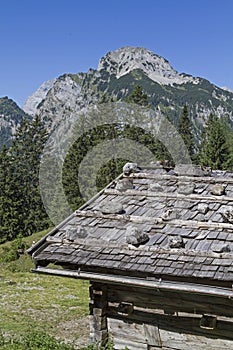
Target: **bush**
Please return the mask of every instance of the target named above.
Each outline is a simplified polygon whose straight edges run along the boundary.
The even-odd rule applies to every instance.
[[[2,252],[0,257],[0,261],[3,262],[9,262],[17,260],[19,257],[16,250],[11,247],[3,247],[2,250]]]
[[[110,339],[105,346],[104,346],[99,349],[98,344],[90,344],[90,345],[86,347],[81,349],[82,350],[114,350],[114,344],[112,340]],[[126,348],[122,349],[124,350],[128,350],[127,346]]]
[[[0,261],[5,262],[10,262],[15,261],[19,258],[22,253],[23,255],[28,246],[26,244],[23,239],[23,237],[22,235],[18,235],[16,239],[9,245],[11,246],[4,246],[2,249],[3,251],[0,257]]]
[[[12,339],[6,338],[2,335],[0,335],[0,349],[5,350],[74,350],[73,346],[68,345],[62,342],[57,340],[53,337],[42,332],[31,331],[24,335],[21,339],[11,338]]]
[[[0,349],[3,350],[74,350],[75,348],[71,345],[65,344],[64,342],[60,341],[49,335],[42,332],[36,331],[29,331],[19,339],[17,338],[9,338],[5,337],[1,332],[0,335]],[[109,340],[105,346],[100,348],[99,349],[98,344],[91,344],[85,347],[80,350],[114,350],[114,344],[112,340]],[[127,347],[123,350],[128,350]]]

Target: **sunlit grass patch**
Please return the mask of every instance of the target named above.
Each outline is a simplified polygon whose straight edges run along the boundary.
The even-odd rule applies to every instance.
[[[18,260],[6,263],[0,262],[0,299],[1,305],[0,332],[11,337],[21,337],[27,332],[32,329],[36,331],[51,335],[58,339],[71,342],[75,341],[77,345],[81,336],[80,342],[83,346],[84,339],[88,342],[89,329],[88,325],[89,303],[89,283],[84,281],[55,276],[36,274],[29,271],[35,266],[28,255],[21,255]],[[35,235],[39,240],[46,232]],[[3,251],[1,244],[0,246],[0,256]],[[31,243],[34,239],[31,236]],[[8,349],[0,347],[0,349]]]

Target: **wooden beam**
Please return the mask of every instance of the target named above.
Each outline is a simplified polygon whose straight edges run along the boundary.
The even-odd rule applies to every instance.
[[[144,310],[146,306],[147,311],[158,309],[162,310],[163,314],[168,310],[174,312],[194,314],[212,314],[225,319],[228,317],[233,319],[233,315],[232,300],[215,297],[209,298],[209,296],[203,295],[194,295],[190,296],[189,294],[180,292],[145,289],[138,287],[114,285],[108,284],[108,307],[117,309],[120,302],[129,302],[133,303],[135,310],[138,309]]]
[[[172,226],[176,226],[180,227],[184,226],[192,228],[204,228],[208,229],[211,228],[233,229],[233,224],[227,223],[218,223],[209,221],[205,222],[192,220],[181,220],[177,219],[164,221],[162,218],[158,217],[156,218],[152,217],[140,216],[136,216],[124,214],[103,214],[100,212],[88,210],[84,211],[85,210],[76,210],[75,215],[81,217],[86,217],[91,218],[89,217],[98,218],[112,220],[116,220],[124,222],[141,223],[147,223],[153,225],[158,225],[157,228],[161,224],[168,224]]]
[[[195,284],[182,282],[175,282],[171,281],[157,280],[153,281],[140,278],[122,276],[118,275],[102,274],[80,271],[63,270],[50,268],[46,268],[38,266],[37,268],[32,270],[33,272],[68,277],[84,279],[105,283],[109,283],[116,284],[134,286],[145,288],[160,290],[177,291],[188,293],[222,297],[224,298],[228,298],[233,300],[233,290],[231,289],[219,287],[204,285]]]
[[[228,202],[233,202],[233,197],[227,197],[226,195],[220,196],[213,196],[215,195],[207,196],[203,196],[193,193],[195,194],[186,195],[177,193],[163,192],[156,192],[149,190],[131,190],[129,189],[125,191],[119,191],[115,189],[109,188],[104,190],[104,194],[108,195],[129,196],[141,196],[152,197],[170,199],[181,199],[185,201],[191,200],[192,201],[216,202],[221,203],[225,201]]]
[[[173,180],[185,182],[197,182],[195,183],[202,182],[213,184],[226,183],[232,184],[233,182],[233,177],[219,177],[201,176],[197,176],[171,175],[165,175],[149,173],[140,172],[138,173],[134,173],[130,174],[129,178],[141,179],[145,179],[166,180]]]
[[[75,212],[76,216],[83,217],[89,217],[106,219],[111,220],[117,220],[123,222],[145,223],[157,224],[158,223],[158,219],[161,223],[163,219],[149,217],[137,216],[128,215],[122,214],[104,214],[98,211],[99,212],[89,210],[83,211],[85,210],[78,210]]]
[[[117,317],[113,314],[109,314],[108,317],[109,330],[113,337],[113,338],[135,341],[138,345],[147,343],[148,345],[160,347],[166,345],[173,345],[172,340],[174,340],[174,344],[180,344],[177,348],[172,349],[189,349],[187,345],[188,343],[191,349],[200,349],[204,350],[208,349],[224,349],[224,345],[226,345],[226,349],[232,349],[233,342],[232,327],[232,322],[228,322],[218,321],[218,327],[213,330],[208,330],[200,328],[200,316],[183,317],[178,315],[172,316],[151,314],[148,312],[136,312],[127,318]],[[144,325],[152,328],[154,324],[154,330],[150,329],[150,335],[143,329]],[[182,340],[186,342],[185,348],[182,345]]]

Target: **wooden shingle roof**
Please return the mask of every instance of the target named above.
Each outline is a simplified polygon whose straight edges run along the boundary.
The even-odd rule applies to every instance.
[[[229,172],[205,172],[198,168],[194,168],[191,173],[185,167],[172,170],[165,170],[161,165],[157,164],[148,168],[144,168],[137,172],[123,174],[91,200],[73,214],[63,223],[29,250],[37,266],[46,266],[50,263],[55,263],[71,270],[101,272],[127,276],[135,276],[143,278],[165,278],[169,280],[186,280],[217,285],[231,286],[233,279],[233,174]]]

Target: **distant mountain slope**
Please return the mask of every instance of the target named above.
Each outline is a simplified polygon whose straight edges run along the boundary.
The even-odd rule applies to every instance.
[[[189,112],[193,122],[196,134],[200,133],[202,125],[211,112],[221,117],[228,117],[233,124],[233,92],[228,89],[218,87],[205,79],[177,72],[166,59],[144,48],[132,47],[124,47],[110,52],[100,59],[97,70],[91,69],[86,73],[66,74],[42,84],[26,101],[23,107],[23,111],[11,100],[6,97],[0,99],[0,145],[9,144],[15,129],[24,117],[30,118],[37,114],[41,116],[47,121],[50,128],[54,129],[62,121],[74,123],[77,118],[77,113],[89,106],[97,103],[104,99],[123,100],[129,95],[137,84],[141,85],[152,107],[157,107],[168,116],[175,125],[180,116],[182,107],[187,104],[189,108]]]
[[[2,97],[4,98],[0,98],[0,149],[4,144],[8,146],[11,142],[12,138],[12,136],[15,132],[16,129],[20,124],[24,118],[30,118],[30,116],[23,111],[13,100],[8,98],[9,97]]]
[[[168,61],[162,57],[157,55],[150,51],[144,48],[132,47],[124,47],[114,51],[108,53],[102,58],[100,59],[97,70],[100,71],[105,71],[116,76],[117,80],[118,79],[123,76],[136,69],[142,70],[149,78],[155,82],[165,85],[182,84],[188,82],[198,83],[198,79],[192,77],[185,74],[180,74],[174,70]]]
[[[55,79],[44,82],[39,88],[37,89],[33,95],[28,98],[24,104],[23,109],[27,114],[32,115],[32,116],[36,114],[36,110],[41,100],[45,98],[47,93],[51,88],[56,79]]]
[[[226,116],[233,121],[233,92],[218,87],[211,83],[207,80],[199,77],[193,77],[183,73],[181,74],[174,70],[167,60],[144,48],[130,47],[125,47],[108,53],[100,59],[97,70],[91,69],[86,73],[70,74],[66,74],[44,84],[29,98],[23,108],[28,113],[33,111],[43,116],[52,123],[52,127],[64,119],[69,119],[72,123],[77,117],[77,112],[84,108],[101,100],[104,95],[115,100],[124,100],[132,91],[136,84],[140,84],[147,95],[152,106],[157,106],[168,115],[170,119],[176,123],[184,104],[188,104],[191,117],[196,128],[197,133],[207,116],[212,112],[220,116]],[[28,106],[34,106],[29,110]]]

